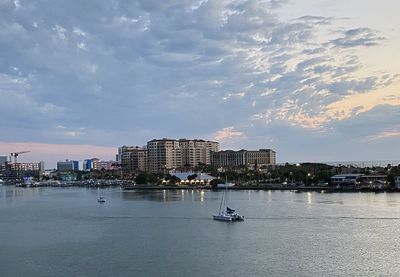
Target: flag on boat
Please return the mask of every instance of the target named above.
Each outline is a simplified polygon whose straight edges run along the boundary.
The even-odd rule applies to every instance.
[[[233,209],[229,209],[231,208],[227,207],[227,213],[233,213],[236,211]]]

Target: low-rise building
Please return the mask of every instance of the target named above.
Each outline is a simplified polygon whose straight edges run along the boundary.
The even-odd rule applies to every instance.
[[[180,180],[179,185],[208,185],[212,180],[216,178],[205,173],[184,172],[179,172],[177,173],[172,173],[171,175],[178,177]],[[167,183],[167,181],[163,181],[163,183]]]
[[[387,175],[379,175],[357,174],[337,174],[339,175],[335,175],[330,178],[331,182],[332,185],[349,186],[351,186],[363,188],[382,188],[388,185]]]
[[[362,176],[362,174],[337,174],[339,175],[335,175],[330,178],[331,182],[332,185],[349,186],[355,186],[358,184],[360,176]]]
[[[360,175],[359,182],[361,187],[376,188],[380,189],[387,186],[388,184],[387,175],[362,175],[361,177]]]

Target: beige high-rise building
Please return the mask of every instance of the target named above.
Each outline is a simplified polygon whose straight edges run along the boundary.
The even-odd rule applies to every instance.
[[[142,171],[147,171],[147,151],[146,147],[132,146],[123,146],[118,148],[118,161],[121,166],[123,174],[126,175]]]
[[[155,139],[147,143],[148,155],[148,161],[149,171],[154,172],[162,172],[164,173],[172,169],[177,169],[190,167],[194,167],[200,163],[211,164],[211,152],[219,150],[219,143],[215,142],[195,139],[196,140],[181,139],[177,140],[171,139]]]
[[[190,167],[196,166],[201,163],[206,164],[211,164],[211,152],[217,152],[219,149],[219,143],[217,142],[208,141],[196,139],[192,140],[184,139],[179,139],[179,145],[181,149],[182,166],[192,166]]]
[[[163,139],[155,139],[148,142],[147,141],[148,161],[148,168],[150,172],[155,172],[165,173],[169,170],[174,168],[181,167],[182,164],[181,159],[181,151],[178,140],[168,139]]]

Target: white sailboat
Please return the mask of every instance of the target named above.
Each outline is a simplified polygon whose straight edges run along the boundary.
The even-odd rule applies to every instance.
[[[213,219],[215,220],[224,221],[231,221],[229,222],[236,221],[242,221],[244,220],[244,216],[239,215],[235,210],[228,207],[226,194],[227,194],[228,185],[225,185],[225,190],[224,190],[220,205],[219,211],[218,215],[213,215]],[[228,184],[227,181],[226,184]]]
[[[105,203],[106,201],[104,197],[102,196],[100,196],[97,201],[100,203]]]

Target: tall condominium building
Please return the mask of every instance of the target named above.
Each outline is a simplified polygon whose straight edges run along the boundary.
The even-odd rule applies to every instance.
[[[212,152],[212,164],[219,167],[227,167],[250,166],[258,166],[276,165],[276,152],[270,149],[261,149],[257,151],[242,150],[238,151],[226,150],[227,151]]]
[[[194,140],[182,139],[178,139],[179,145],[181,149],[181,156],[182,160],[181,162],[182,166],[195,166],[200,163],[207,164],[211,164],[211,152],[217,152],[219,149],[219,143],[217,142],[208,141],[195,139]]]
[[[121,166],[124,175],[125,175],[147,170],[147,151],[146,147],[132,146],[123,146],[118,148],[118,162]]]
[[[177,140],[173,139],[167,139],[156,139],[152,140],[147,143],[148,163],[148,168],[150,172],[166,172],[171,169],[196,166],[200,163],[211,164],[211,152],[219,150],[219,143],[210,141],[181,139]]]
[[[182,165],[181,160],[181,149],[177,140],[169,139],[155,139],[147,142],[148,156],[148,164],[150,172],[159,172],[164,173],[171,169],[183,166]]]

